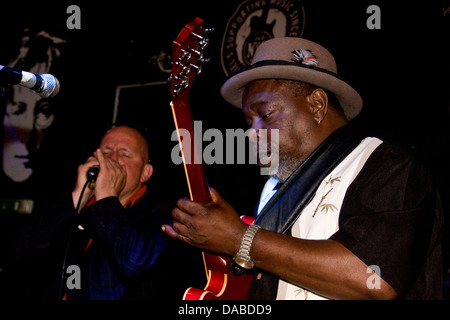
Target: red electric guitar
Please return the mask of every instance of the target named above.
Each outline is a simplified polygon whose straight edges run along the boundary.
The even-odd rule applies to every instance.
[[[199,159],[201,159],[194,133],[194,125],[189,103],[189,92],[195,77],[201,72],[202,64],[207,60],[203,58],[203,51],[208,46],[208,41],[205,36],[211,30],[203,29],[203,22],[199,17],[185,26],[173,43],[173,66],[171,80],[171,93],[172,97],[171,106],[177,131],[191,199],[197,202],[210,202],[210,198],[207,181],[203,165]],[[251,275],[234,276],[231,271],[231,258],[203,252],[203,257],[206,271],[207,283],[204,289],[188,288],[183,296],[183,300],[238,300],[245,299],[252,279]],[[245,216],[244,221],[249,224],[253,223],[253,218]]]

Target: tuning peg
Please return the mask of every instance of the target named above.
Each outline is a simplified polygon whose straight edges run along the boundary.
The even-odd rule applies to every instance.
[[[178,67],[182,61],[189,60],[191,58],[191,54],[190,50],[186,50],[182,49],[182,54],[175,62],[175,66]]]
[[[191,71],[190,66],[188,65],[183,65],[182,70],[172,78],[176,81],[181,80],[183,76],[188,75]]]
[[[180,84],[176,84],[173,89],[174,91],[174,96],[178,96],[181,89],[181,85]]]
[[[205,28],[207,29],[203,29],[203,38],[200,42],[201,50],[204,50],[209,44],[209,39],[206,37],[216,29],[214,28]]]
[[[210,62],[211,58],[204,58],[200,59],[200,62],[201,64]]]
[[[202,58],[197,61],[198,63],[198,65],[191,64],[191,67],[193,67],[196,73],[196,74],[200,74],[202,70],[203,63],[207,63],[212,59],[208,58]]]
[[[202,59],[203,55],[203,52],[193,49],[191,49],[191,53],[192,52],[196,55],[197,59]]]
[[[181,83],[181,85],[183,89],[187,89],[189,86],[189,78],[185,77],[184,77]]]
[[[209,40],[204,36],[199,35],[193,32],[192,31],[192,35],[193,35],[198,38],[199,42],[199,43],[201,50],[203,50],[208,46],[209,42]]]
[[[184,65],[181,72],[183,73],[181,74],[187,75],[189,74],[191,70],[188,65]]]
[[[206,48],[209,44],[209,39],[204,38],[201,42],[200,40],[200,48],[202,51],[206,49]]]
[[[185,76],[182,76],[181,78],[181,82],[176,84],[175,84],[173,89],[174,91],[174,95],[177,96],[178,96],[182,88],[183,89],[187,89],[189,86],[189,78]]]
[[[196,37],[201,41],[204,39],[204,36],[198,34],[194,32],[191,32],[192,35]]]
[[[197,75],[201,73],[202,66],[201,64],[197,65],[191,64],[191,67],[194,68],[195,71]]]

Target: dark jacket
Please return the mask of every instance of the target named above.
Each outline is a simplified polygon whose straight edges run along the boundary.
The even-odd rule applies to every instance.
[[[151,286],[155,287],[161,278],[158,273],[161,268],[159,260],[170,246],[171,239],[161,231],[162,224],[169,223],[172,205],[156,206],[149,194],[136,201],[134,205],[124,208],[116,197],[105,198],[84,208],[78,216],[73,205],[72,198],[68,196],[55,204],[51,209],[35,214],[33,221],[24,228],[13,243],[14,259],[5,271],[8,276],[10,289],[9,293],[10,297],[37,299],[56,299],[67,293],[67,299],[139,299],[152,298],[147,295],[153,292]],[[79,267],[81,288],[67,288],[67,278],[76,275],[66,269],[72,265]],[[73,229],[68,247],[69,236],[72,225]],[[66,261],[64,265],[64,256],[67,251]],[[86,245],[92,240],[86,250]]]

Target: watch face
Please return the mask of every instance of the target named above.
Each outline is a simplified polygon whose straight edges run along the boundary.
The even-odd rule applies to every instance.
[[[235,257],[234,260],[236,263],[237,264],[243,268],[247,269],[251,269],[255,266],[254,265],[253,261],[245,259],[241,257]]]

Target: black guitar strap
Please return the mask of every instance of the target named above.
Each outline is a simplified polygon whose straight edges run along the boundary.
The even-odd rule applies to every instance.
[[[309,157],[299,166],[281,186],[271,199],[262,210],[255,223],[264,229],[275,231],[279,233],[285,233],[289,230],[300,215],[305,206],[311,201],[314,196],[317,189],[324,178],[344,159],[359,145],[363,138],[359,130],[351,125],[347,125],[335,131],[313,151]]]
[[[282,185],[263,209],[254,223],[262,227],[263,229],[275,231],[279,233],[289,233],[292,226],[301,214],[303,210],[313,198],[320,184],[327,175],[358,146],[364,137],[359,129],[352,125],[347,125],[335,131],[313,151],[311,155],[300,165]],[[256,281],[256,275],[250,288],[248,298],[251,299],[275,299],[278,278],[270,274],[260,273]]]

